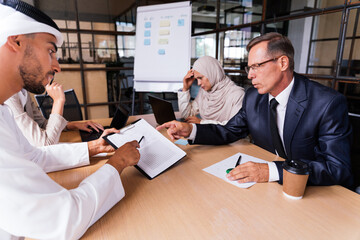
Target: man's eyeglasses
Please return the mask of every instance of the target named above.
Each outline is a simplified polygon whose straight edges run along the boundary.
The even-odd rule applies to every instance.
[[[257,71],[258,68],[264,64],[268,63],[269,62],[274,61],[280,58],[281,57],[276,57],[278,58],[273,58],[263,62],[259,63],[252,64],[251,66],[245,66],[245,70],[248,75],[250,71],[251,68],[253,71]]]

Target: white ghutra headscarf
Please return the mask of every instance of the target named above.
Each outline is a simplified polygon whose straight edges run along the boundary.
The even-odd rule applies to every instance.
[[[56,45],[59,47],[63,44],[63,37],[59,30],[57,26],[49,17],[39,10],[28,4],[24,2],[16,0],[0,0],[0,47],[6,43],[8,37],[18,35],[34,33],[47,33],[51,34],[55,36],[57,40]]]
[[[195,99],[199,107],[199,111],[202,119],[206,120],[227,121],[231,119],[241,108],[244,95],[244,89],[236,85],[230,78],[226,76],[221,64],[214,58],[209,56],[204,56],[195,61],[192,69],[207,77],[212,87],[210,91],[206,91],[200,87],[197,97]]]

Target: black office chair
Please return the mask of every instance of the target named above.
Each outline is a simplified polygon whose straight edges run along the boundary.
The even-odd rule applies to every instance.
[[[67,121],[78,121],[83,120],[81,109],[79,102],[73,89],[69,89],[69,90],[64,91],[65,95],[65,102],[63,116]],[[40,110],[45,118],[48,119],[50,115],[53,103],[53,99],[49,96],[39,95],[35,95],[35,98],[39,107],[40,107]]]
[[[357,191],[360,195],[360,139],[358,135],[357,135],[360,131],[360,115],[358,114],[349,113],[349,119],[352,126],[353,139],[351,149],[351,161],[354,180],[355,191]]]

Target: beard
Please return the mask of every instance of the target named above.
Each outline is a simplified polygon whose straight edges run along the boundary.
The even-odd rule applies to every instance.
[[[30,73],[28,72],[30,71],[26,71],[27,69],[21,66],[19,68],[21,77],[22,77],[24,84],[24,89],[34,94],[41,94],[45,91],[45,87],[43,86],[41,82],[40,83],[35,81],[37,79],[37,75]]]
[[[40,63],[37,57],[34,53],[33,48],[28,45],[27,44],[25,51],[22,63],[19,67],[19,72],[24,84],[24,89],[34,94],[42,94],[45,90],[45,86],[44,88],[43,83],[45,79],[45,75]],[[51,71],[47,74],[51,74],[54,75],[54,72]]]

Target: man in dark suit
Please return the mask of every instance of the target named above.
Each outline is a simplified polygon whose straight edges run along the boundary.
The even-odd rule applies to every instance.
[[[163,124],[158,129],[165,128],[172,139],[183,137],[193,140],[192,144],[210,144],[214,145],[230,143],[251,134],[254,144],[259,146],[286,159],[300,160],[308,164],[311,169],[308,184],[313,185],[332,185],[339,184],[348,187],[352,185],[352,178],[350,166],[350,142],[351,128],[349,124],[346,100],[344,96],[332,89],[312,81],[301,75],[294,73],[294,49],[288,38],[277,33],[268,33],[251,40],[247,47],[249,53],[246,71],[254,87],[249,89],[246,93],[242,109],[224,126],[210,124],[206,125],[182,123],[174,121]],[[274,161],[267,164],[248,162],[240,165],[230,172],[227,177],[231,180],[236,180],[240,183],[254,181],[258,182],[277,181],[282,184],[282,161]]]

